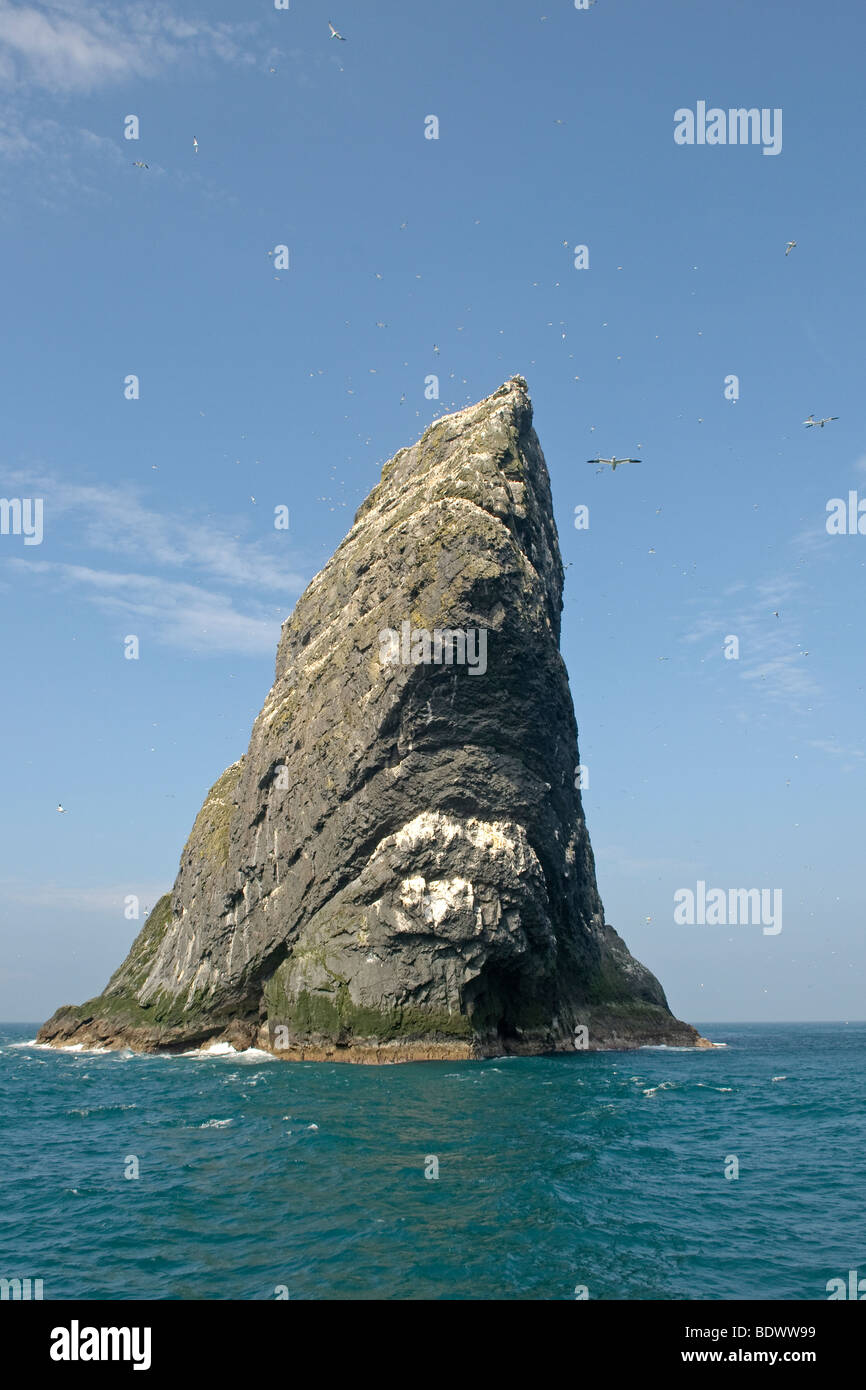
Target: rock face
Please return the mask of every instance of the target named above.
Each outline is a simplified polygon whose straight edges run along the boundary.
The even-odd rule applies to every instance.
[[[249,749],[213,786],[192,828],[172,893],[162,898],[102,995],[81,1007],[62,1007],[40,1031],[40,1041],[154,1049],[190,1047],[212,1039],[268,1048],[287,1058],[389,1061],[574,1050],[576,1027],[587,1027],[589,1048],[702,1044],[694,1029],[672,1018],[660,985],[605,923],[576,778],[577,730],[559,639],[563,576],[547,470],[535,431],[525,381],[515,377],[482,403],[438,421],[390,461],[335,555],[309,586],[282,629],[273,687],[253,728]]]

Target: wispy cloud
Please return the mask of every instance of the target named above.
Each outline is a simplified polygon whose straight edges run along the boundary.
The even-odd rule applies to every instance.
[[[181,18],[164,5],[127,5],[122,7],[79,0],[45,0],[39,4],[15,4],[0,0],[0,78],[6,85],[33,86],[57,92],[88,92],[134,79],[151,78],[186,61],[216,59],[227,63],[253,65],[257,60],[247,45],[257,27],[255,23],[216,23],[200,18]]]
[[[300,79],[304,55],[295,49],[286,54],[274,47],[267,23],[260,18],[218,23],[194,14],[181,17],[165,4],[121,5],[99,0],[44,0],[30,4],[0,0],[0,219],[10,221],[25,200],[54,212],[84,203],[109,200],[125,185],[117,180],[122,171],[134,178],[142,176],[130,166],[140,156],[148,162],[148,183],[169,175],[176,190],[192,185],[205,200],[234,203],[235,196],[206,177],[199,168],[161,167],[152,148],[143,156],[122,139],[119,112],[116,139],[108,139],[74,117],[75,100],[97,93],[177,74],[194,74],[197,80],[227,67],[239,72],[257,68],[264,73],[288,58]],[[54,97],[54,110],[46,110],[46,98]]]
[[[232,519],[231,528],[211,519],[203,520],[187,515],[167,515],[144,506],[135,487],[119,485],[115,487],[75,484],[29,470],[4,471],[7,486],[43,496],[54,520],[68,519],[67,535],[80,545],[117,554],[147,556],[151,563],[173,567],[194,567],[210,577],[274,592],[298,592],[305,584],[302,575],[269,553],[264,543],[239,539],[237,519]]]
[[[606,875],[621,878],[635,878],[645,881],[653,874],[660,880],[663,874],[688,879],[699,871],[699,864],[695,861],[675,857],[641,858],[636,857],[624,846],[616,844],[600,844],[594,851],[595,858]]]
[[[74,591],[102,612],[120,618],[128,631],[195,654],[266,654],[274,652],[283,619],[307,581],[278,551],[287,539],[274,531],[268,541],[237,536],[237,520],[230,527],[217,521],[186,515],[166,515],[144,506],[135,488],[80,485],[25,471],[5,474],[5,488],[44,497],[51,540],[75,547],[76,561],[45,560],[29,556],[8,559],[8,572]],[[82,551],[134,558],[135,568],[79,563]],[[234,590],[242,595],[240,608]]]
[[[139,898],[139,921],[142,925],[145,915],[167,889],[167,884],[126,884],[119,886],[77,887],[66,883],[59,884],[51,881],[38,883],[12,879],[0,880],[0,888],[5,901],[31,907],[42,907],[64,912],[72,910],[110,915],[115,914],[123,920],[127,897],[134,895]],[[136,919],[129,919],[133,925]]]
[[[0,217],[10,223],[23,198],[54,211],[62,207],[68,212],[70,199],[105,200],[114,187],[117,176],[127,163],[117,142],[74,123],[27,114],[21,110],[0,104]]]
[[[802,644],[795,613],[803,585],[799,577],[783,574],[746,586],[741,582],[731,586],[692,626],[682,639],[686,644],[713,642],[706,655],[707,661],[724,662],[723,642],[730,635],[739,641],[739,657],[725,664],[735,667],[741,680],[761,690],[769,700],[783,705],[791,713],[803,714],[822,691],[808,667],[809,654]]]
[[[246,611],[239,611],[230,596],[191,585],[139,574],[114,572],[61,563],[14,559],[7,562],[12,566],[55,581],[58,588],[75,588],[91,603],[105,613],[121,617],[130,634],[140,637],[149,632],[162,644],[180,648],[192,655],[218,655],[222,654],[261,655],[274,652],[279,638],[282,618],[275,605],[264,606],[248,603]]]
[[[866,756],[866,752],[857,747],[841,745],[836,738],[807,740],[809,746],[813,747],[824,753],[834,761],[840,763],[842,772],[861,771],[863,760]]]

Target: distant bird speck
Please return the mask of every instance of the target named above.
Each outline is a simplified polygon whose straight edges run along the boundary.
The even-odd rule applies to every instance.
[[[789,255],[791,250],[797,246],[797,241],[789,241],[786,246],[785,253],[786,257]]]
[[[62,804],[58,804],[57,808],[57,812],[60,813],[66,813],[66,811]]]
[[[818,427],[823,428],[825,424],[838,419],[840,417],[825,417],[816,420],[813,414],[812,414],[802,423],[807,427]]]
[[[330,32],[330,38],[345,41],[344,37],[337,30],[329,20],[328,24]]]

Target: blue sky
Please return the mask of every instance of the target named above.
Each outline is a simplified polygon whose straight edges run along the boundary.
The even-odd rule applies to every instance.
[[[32,1020],[99,992],[141,924],[123,917],[126,894],[148,905],[171,886],[184,840],[207,789],[242,752],[271,681],[280,622],[341,539],[385,460],[441,414],[484,397],[515,372],[526,375],[551,476],[567,580],[562,638],[589,777],[584,799],[608,919],[662,980],[675,1013],[693,1021],[863,1018],[863,602],[866,537],[826,534],[826,502],[866,488],[863,374],[862,10],[852,4],[600,0],[584,13],[569,0],[293,1],[287,12],[266,3],[0,3],[0,222],[5,330],[0,343],[0,497],[45,499],[42,545],[0,534],[4,739],[0,834],[0,1018]],[[783,930],[674,924],[673,894],[702,880],[710,887],[781,888]],[[674,112],[697,105],[782,109],[783,147],[675,145]],[[596,454],[640,455],[642,463],[598,476],[585,460]],[[267,252],[285,244],[291,268],[277,273]],[[803,428],[808,413],[840,417],[822,430]],[[140,660],[123,659],[127,634],[140,638]],[[427,374],[439,374],[440,400],[424,398]],[[123,398],[127,374],[140,377],[140,399]],[[589,269],[574,269],[574,246],[589,246]],[[273,529],[278,504],[291,512],[288,532]],[[123,139],[127,115],[139,117],[140,139]],[[739,660],[724,659],[726,636],[740,638]],[[573,527],[577,505],[590,507],[588,530]],[[439,140],[424,139],[426,116],[438,116]],[[740,379],[736,402],[723,394],[729,374]]]

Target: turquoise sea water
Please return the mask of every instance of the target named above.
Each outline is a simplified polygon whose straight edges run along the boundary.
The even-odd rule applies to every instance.
[[[284,1285],[291,1299],[573,1299],[580,1284],[596,1299],[827,1299],[826,1281],[866,1265],[864,1158],[866,1151],[866,1023],[790,1025],[700,1025],[701,1032],[728,1046],[708,1052],[650,1049],[627,1053],[373,1067],[284,1063],[260,1053],[161,1057],[65,1052],[20,1045],[35,1036],[35,1025],[0,1025],[0,1277],[43,1278],[45,1299],[270,1299]],[[723,1176],[730,1155],[739,1159],[739,1179]]]

